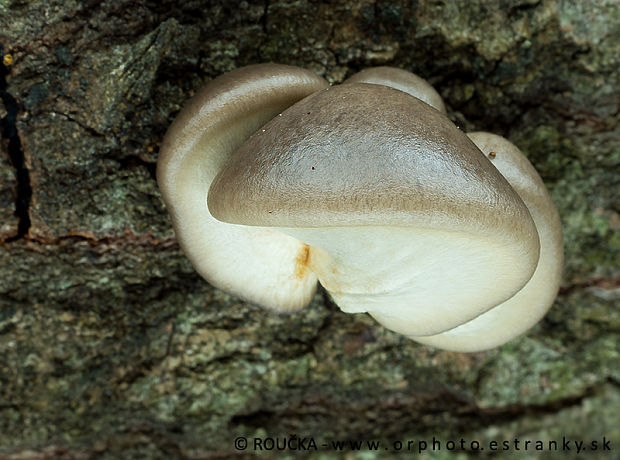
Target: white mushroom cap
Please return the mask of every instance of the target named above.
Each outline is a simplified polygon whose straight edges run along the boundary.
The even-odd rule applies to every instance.
[[[489,154],[492,163],[502,174],[521,197],[528,208],[533,218],[540,236],[540,258],[535,272],[530,280],[522,289],[509,299],[476,318],[453,329],[433,336],[423,337],[412,337],[415,341],[446,349],[460,351],[479,351],[495,347],[521,334],[538,322],[550,308],[557,294],[561,280],[563,265],[563,251],[561,223],[556,209],[538,173],[519,149],[503,137],[484,132],[475,132],[468,135],[481,151]]]
[[[264,228],[233,225],[220,222],[212,217],[206,205],[207,195],[213,179],[228,161],[232,152],[265,123],[299,100],[327,86],[328,82],[308,71],[295,67],[271,64],[261,64],[238,69],[215,79],[194,97],[183,109],[169,129],[161,147],[157,170],[158,183],[171,216],[176,235],[181,247],[198,272],[210,283],[242,298],[267,307],[285,311],[301,308],[309,302],[316,288],[316,275],[307,268],[308,249],[305,244],[286,235]]]
[[[445,114],[446,110],[444,102],[438,92],[424,79],[412,73],[402,69],[392,67],[382,66],[365,69],[355,74],[343,82],[344,84],[349,83],[366,83],[382,85],[394,88],[407,93],[419,99]]]
[[[265,125],[234,152],[214,180],[208,193],[208,206],[213,216],[220,221],[239,225],[271,227],[309,245],[309,265],[343,311],[351,312],[367,311],[388,328],[409,335],[430,335],[456,327],[511,297],[529,280],[538,262],[539,244],[534,222],[521,199],[473,143],[440,112],[412,96],[386,86],[370,84],[347,84],[320,91],[302,100]]]

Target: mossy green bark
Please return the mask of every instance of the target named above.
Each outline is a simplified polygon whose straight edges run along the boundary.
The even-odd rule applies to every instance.
[[[178,2],[0,0],[0,43],[14,58],[6,73],[6,90],[21,107],[15,124],[29,177],[28,234],[16,239],[19,218],[13,214],[20,189],[4,138],[0,149],[0,458],[226,458],[254,454],[253,449],[235,450],[235,437],[314,437],[318,451],[262,451],[263,457],[341,458],[327,443],[336,439],[383,440],[389,450],[346,452],[350,459],[395,457],[393,442],[422,439],[511,440],[611,440],[611,459],[620,447],[617,413],[620,408],[620,196],[619,98],[620,12],[615,1],[357,1],[318,3],[308,1]],[[486,130],[506,136],[524,151],[543,177],[560,212],[565,235],[566,269],[560,296],[546,318],[526,335],[490,352],[471,354],[449,353],[418,345],[379,326],[369,316],[342,314],[321,290],[304,312],[280,316],[242,302],[208,285],[197,275],[178,248],[154,178],[158,148],[168,125],[186,100],[212,77],[237,67],[266,60],[309,67],[335,84],[365,66],[390,65],[411,70],[430,80],[446,100],[451,118],[465,131]],[[447,452],[426,453],[434,458],[491,457],[492,452]],[[605,458],[601,448],[580,453],[579,458]],[[518,459],[526,452],[512,448],[503,454]],[[530,459],[548,455],[530,449]]]

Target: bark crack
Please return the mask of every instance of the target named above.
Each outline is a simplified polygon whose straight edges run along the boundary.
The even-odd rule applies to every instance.
[[[9,66],[5,65],[4,60],[0,61],[0,97],[6,111],[6,115],[0,121],[0,136],[6,141],[10,160],[14,168],[17,181],[17,194],[15,206],[15,215],[19,220],[17,234],[5,240],[8,242],[19,240],[27,235],[31,224],[29,210],[32,193],[29,171],[27,167],[21,141],[16,123],[19,110],[19,105],[15,97],[8,92],[6,76],[10,73]],[[4,55],[3,50],[3,46],[0,42],[0,57]]]
[[[264,2],[264,6],[263,13],[261,17],[261,24],[263,31],[263,32],[266,36],[268,33],[267,27],[267,23],[268,17],[267,19],[270,3],[269,5],[269,0],[265,0]]]
[[[559,294],[562,295],[568,294],[576,290],[582,290],[590,288],[599,288],[608,290],[620,288],[620,275],[615,277],[597,277],[575,281],[562,285],[559,290]]]
[[[103,133],[88,125],[80,121],[76,118],[66,113],[61,112],[53,110],[42,110],[39,114],[49,114],[57,116],[64,118],[68,121],[74,123],[94,137],[103,137],[104,135]]]

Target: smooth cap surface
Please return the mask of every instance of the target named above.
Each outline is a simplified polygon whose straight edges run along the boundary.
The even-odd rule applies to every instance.
[[[311,227],[371,225],[410,225],[447,230],[489,233],[499,229],[537,247],[537,236],[527,208],[505,179],[489,162],[471,140],[441,113],[415,98],[388,87],[368,84],[347,84],[314,93],[273,119],[246,141],[233,155],[214,180],[209,191],[208,205],[214,217],[225,222],[252,226]]]

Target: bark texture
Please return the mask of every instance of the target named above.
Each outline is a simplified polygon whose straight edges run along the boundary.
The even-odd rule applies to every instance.
[[[429,0],[357,1],[292,1],[0,0],[0,111],[2,139],[0,143],[0,459],[242,458],[254,453],[253,437],[313,437],[319,450],[265,451],[263,457],[341,458],[343,454],[322,445],[338,439],[383,440],[380,451],[343,449],[350,459],[395,457],[393,442],[423,439],[498,441],[563,439],[610,441],[615,453],[620,449],[620,301],[620,160],[619,99],[620,11],[617,0],[590,2],[555,0],[433,1]],[[222,71],[267,60],[307,67],[336,83],[362,68],[379,65],[401,66],[428,79],[443,96],[451,117],[464,131],[487,130],[507,137],[527,155],[543,177],[560,212],[565,233],[566,267],[561,293],[549,315],[528,334],[493,351],[474,354],[449,353],[422,346],[383,329],[367,316],[342,314],[320,290],[307,310],[282,317],[241,302],[203,282],[179,251],[154,178],[158,147],[168,126],[187,98]],[[491,451],[451,453],[444,448],[433,458],[487,458]],[[234,439],[246,435],[250,444],[244,451],[235,447]],[[600,450],[587,449],[579,458],[603,458]],[[512,448],[503,454],[518,459],[525,453]],[[529,448],[530,459],[545,455]]]

